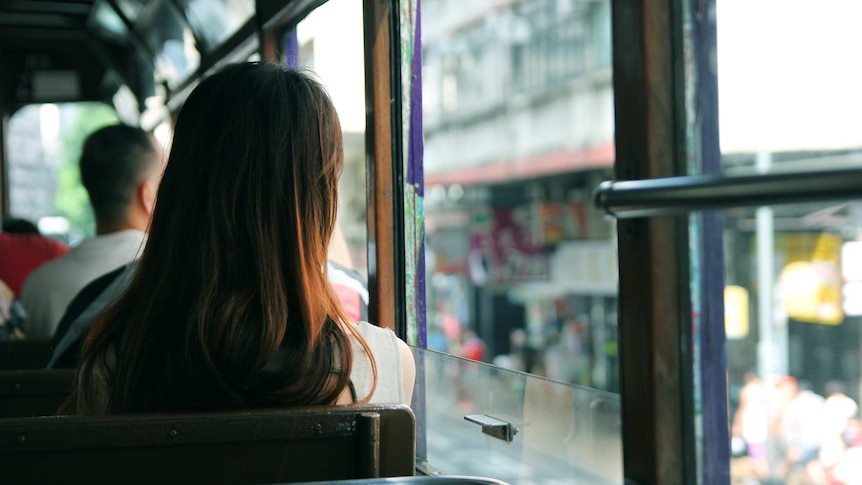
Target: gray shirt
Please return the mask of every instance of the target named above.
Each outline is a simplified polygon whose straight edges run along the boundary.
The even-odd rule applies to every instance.
[[[124,230],[96,237],[86,240],[65,255],[43,264],[28,277],[22,289],[21,300],[28,315],[27,336],[32,337],[51,337],[68,305],[81,289],[98,277],[127,264],[138,257],[146,241],[145,233],[135,230]]]

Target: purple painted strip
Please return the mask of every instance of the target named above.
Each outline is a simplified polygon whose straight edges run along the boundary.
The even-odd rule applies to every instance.
[[[701,287],[702,315],[700,332],[703,429],[703,454],[701,475],[703,485],[724,485],[730,482],[730,444],[727,401],[727,363],[724,312],[724,285],[723,213],[703,213],[701,264],[702,272]],[[700,132],[701,143],[702,173],[716,173],[721,172],[718,117],[718,94],[717,75],[713,61],[717,44],[715,16],[716,0],[690,0],[696,65],[697,109],[701,121]]]
[[[424,175],[423,164],[424,146],[422,112],[422,76],[421,12],[420,1],[417,0],[416,17],[416,26],[414,32],[413,47],[413,55],[410,66],[411,74],[410,113],[408,162],[407,175],[407,183],[414,185],[418,195],[424,197]]]
[[[424,142],[422,108],[422,49],[421,26],[421,0],[417,0],[416,7],[416,17],[413,44],[413,54],[410,67],[411,80],[408,161],[406,181],[414,186],[416,197],[420,200],[416,200],[416,234],[419,239],[415,278],[417,306],[417,338],[419,347],[427,349],[427,323],[425,245],[424,220],[424,155]]]
[[[300,52],[296,28],[294,28],[285,34],[283,41],[284,41],[284,61],[286,66],[293,69],[297,69],[300,67],[299,62],[299,52]]]

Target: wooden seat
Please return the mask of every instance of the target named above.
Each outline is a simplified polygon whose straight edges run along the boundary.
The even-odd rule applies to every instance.
[[[491,478],[470,476],[453,476],[437,475],[435,476],[411,476],[388,478],[358,479],[333,482],[342,485],[509,485],[505,482]],[[303,484],[295,484],[298,485],[312,485],[314,482]]]
[[[414,474],[415,422],[412,411],[404,405],[371,406],[365,405],[179,415],[127,415],[91,418],[64,416],[0,420],[0,474],[6,483],[179,483],[188,484],[241,483],[269,483],[397,476]]]
[[[51,339],[28,339],[17,341],[4,341],[0,342],[0,371],[7,370],[32,369],[44,369],[50,357],[51,351]]]
[[[59,407],[70,394],[75,373],[73,369],[65,369],[51,370],[39,369],[32,370],[0,371],[0,418],[47,416],[56,414]]]

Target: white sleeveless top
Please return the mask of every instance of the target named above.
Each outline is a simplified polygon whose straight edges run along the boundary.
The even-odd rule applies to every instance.
[[[391,330],[377,327],[366,322],[360,322],[355,325],[370,349],[375,360],[377,371],[377,385],[369,403],[382,404],[409,404],[410,396],[404,397],[401,359],[397,338]],[[100,364],[92,363],[88,366],[86,362],[78,369],[79,389],[76,415],[107,415],[107,405],[110,392],[107,380],[108,371]],[[351,334],[353,361],[350,378],[355,390],[357,400],[362,400],[372,391],[373,375],[370,360],[358,340]],[[85,379],[92,379],[93,388],[88,395],[82,389]],[[111,346],[108,357],[109,365],[113,365],[115,357]]]
[[[375,360],[377,373],[377,384],[369,403],[382,404],[409,404],[410,397],[405,397],[404,392],[401,357],[397,337],[391,330],[378,327],[366,322],[360,322],[355,325],[370,349]],[[356,392],[356,400],[363,400],[371,391],[373,380],[373,376],[371,364],[365,351],[357,339],[351,334],[353,361],[350,378]]]

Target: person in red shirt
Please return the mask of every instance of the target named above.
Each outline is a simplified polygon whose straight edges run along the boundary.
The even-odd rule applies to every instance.
[[[466,330],[464,333],[464,342],[462,345],[462,356],[468,359],[481,362],[484,361],[485,345],[483,341],[471,330]]]
[[[3,223],[3,232],[0,232],[0,280],[4,281],[16,296],[19,297],[24,281],[30,273],[42,264],[47,261],[66,254],[69,250],[67,246],[55,240],[41,236],[32,224],[19,220],[10,220]]]

